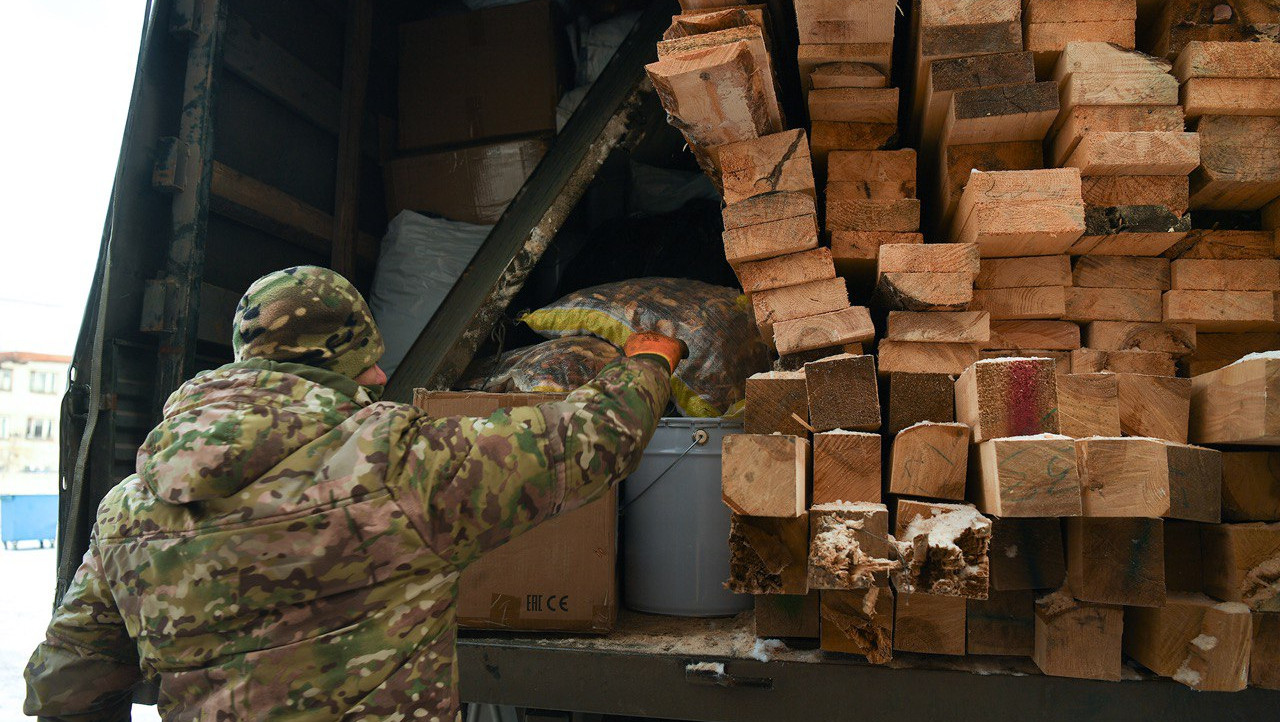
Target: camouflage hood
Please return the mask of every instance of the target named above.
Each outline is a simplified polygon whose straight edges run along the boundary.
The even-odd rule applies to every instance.
[[[366,390],[341,374],[307,365],[251,359],[199,374],[174,392],[165,404],[163,421],[150,433],[137,455],[137,473],[159,500],[179,504],[230,497],[274,468],[278,463],[343,422],[371,400]]]

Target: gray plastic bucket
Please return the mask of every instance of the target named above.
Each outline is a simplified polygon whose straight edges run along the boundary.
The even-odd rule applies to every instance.
[[[730,616],[751,608],[752,596],[732,594],[722,587],[729,575],[729,543],[730,512],[721,499],[721,451],[723,436],[742,432],[741,423],[716,419],[688,418],[663,418],[637,469],[622,485],[623,604],[639,612],[695,617]],[[681,458],[700,430],[707,434],[706,444],[695,445]]]

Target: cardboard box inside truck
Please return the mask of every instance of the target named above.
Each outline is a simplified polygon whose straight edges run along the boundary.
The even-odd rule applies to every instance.
[[[459,581],[457,616],[461,628],[590,632],[602,633],[611,630],[616,619],[618,604],[616,569],[617,547],[617,488],[599,500],[538,526],[488,554],[464,570]],[[505,394],[461,392],[430,392],[420,389],[415,392],[414,405],[433,416],[468,415],[486,417],[500,409],[561,399],[561,394]]]
[[[514,5],[439,17],[400,26],[399,97],[399,150],[404,151],[477,142],[484,139],[554,133],[566,53],[560,53],[560,39],[549,0],[532,0]]]
[[[389,219],[403,210],[433,213],[452,220],[488,225],[496,222],[544,155],[549,145],[542,138],[527,139],[439,152],[419,154],[387,161],[384,166]]]

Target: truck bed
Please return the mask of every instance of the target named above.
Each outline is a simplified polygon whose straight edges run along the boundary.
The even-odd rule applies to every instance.
[[[1235,693],[1201,693],[1127,665],[1124,681],[1114,683],[1050,677],[1040,674],[1030,659],[1013,657],[947,657],[899,653],[888,666],[871,666],[858,657],[820,652],[815,649],[762,649],[755,638],[750,612],[728,619],[691,619],[623,612],[613,633],[602,636],[464,632],[458,643],[462,698],[466,701],[596,713],[691,720],[775,721],[788,719],[1033,720],[1258,720],[1271,718],[1280,704],[1280,692],[1256,689]]]

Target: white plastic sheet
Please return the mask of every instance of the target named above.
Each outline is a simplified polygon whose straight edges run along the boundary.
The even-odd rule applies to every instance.
[[[370,307],[384,338],[386,351],[380,364],[389,376],[394,371],[468,265],[492,227],[430,217],[404,210],[390,223],[382,243],[370,300]]]

